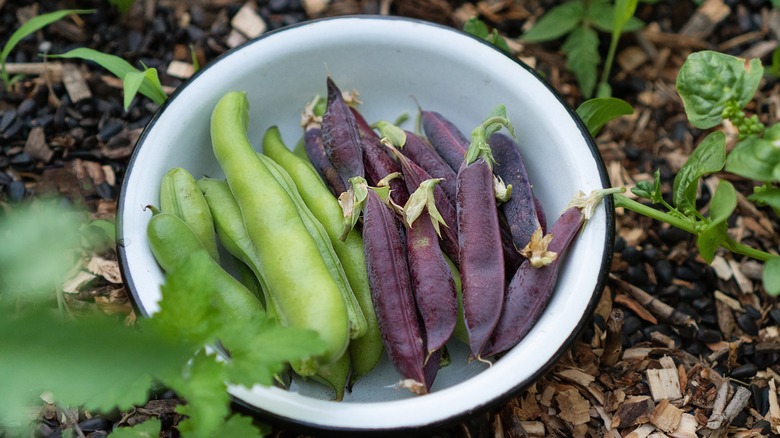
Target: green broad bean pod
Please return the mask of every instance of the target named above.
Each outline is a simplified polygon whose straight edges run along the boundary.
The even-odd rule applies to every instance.
[[[285,189],[295,205],[305,226],[314,239],[325,263],[332,276],[338,285],[347,308],[350,330],[350,339],[356,339],[366,334],[367,324],[366,319],[355,297],[343,267],[324,228],[300,196],[295,184],[285,170],[270,158],[262,154],[258,154],[261,160],[283,188]]]
[[[147,235],[150,247],[155,258],[164,271],[168,272],[174,269],[186,260],[192,254],[198,251],[205,251],[201,241],[183,220],[171,213],[155,212],[147,226]],[[218,292],[216,304],[236,318],[241,319],[248,319],[259,313],[264,313],[263,307],[259,300],[244,286],[214,260],[210,258],[209,270],[210,275],[214,280],[215,287]]]
[[[292,365],[300,375],[314,375],[320,362],[333,363],[346,352],[349,342],[349,324],[346,304],[336,283],[323,260],[316,243],[301,220],[297,209],[287,193],[262,162],[248,140],[246,132],[250,105],[244,92],[228,92],[217,103],[211,115],[211,132],[213,151],[240,208],[248,234],[261,261],[261,276],[279,311],[278,318],[282,324],[316,331],[328,347],[321,358],[314,358]]]
[[[243,219],[240,208],[226,180],[205,177],[197,180],[197,185],[202,192],[209,206],[218,238],[225,250],[242,262],[250,269],[260,285],[264,304],[269,317],[275,317],[278,313],[261,275],[261,262],[244,225]]]
[[[217,248],[214,226],[209,207],[199,188],[193,175],[184,168],[177,167],[169,170],[162,178],[160,190],[160,210],[167,213],[171,213],[183,220],[192,230],[199,239],[213,260],[219,261],[219,256]]]
[[[277,127],[270,127],[263,138],[263,153],[281,166],[290,176],[304,202],[324,228],[343,267],[355,298],[367,322],[367,327],[365,335],[352,340],[349,347],[352,369],[352,383],[372,370],[381,357],[383,348],[381,336],[371,297],[366,268],[362,237],[358,230],[352,230],[343,242],[340,238],[343,230],[343,213],[338,201],[323,182],[319,175],[309,162],[290,151],[284,143]]]

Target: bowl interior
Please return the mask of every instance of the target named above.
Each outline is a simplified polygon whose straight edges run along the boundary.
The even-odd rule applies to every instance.
[[[350,17],[309,22],[268,34],[218,58],[180,88],[150,124],[138,143],[124,182],[119,205],[120,255],[129,289],[143,314],[155,313],[164,278],[147,245],[145,230],[150,214],[143,206],[158,203],[160,179],[167,170],[180,165],[196,176],[222,177],[210,146],[209,117],[218,99],[228,91],[246,91],[250,104],[249,138],[258,149],[264,131],[276,124],[290,148],[301,139],[300,114],[304,104],[316,94],[325,95],[325,76],[329,74],[343,90],[358,89],[363,104],[359,108],[368,121],[393,120],[405,112],[411,116],[405,127],[413,130],[418,106],[444,114],[467,134],[498,104],[503,103],[515,128],[535,191],[551,224],[576,192],[602,188],[606,179],[603,166],[589,137],[555,93],[526,68],[481,41],[452,29],[417,21],[396,18]],[[513,350],[488,369],[479,363],[467,363],[465,347],[451,341],[452,365],[440,371],[431,394],[418,398],[391,387],[400,378],[386,359],[372,375],[359,382],[341,403],[329,402],[330,394],[315,384],[296,384],[290,392],[272,388],[231,388],[231,393],[246,405],[286,420],[320,427],[363,430],[414,427],[446,421],[482,407],[531,382],[566,345],[602,288],[613,224],[606,206],[602,206],[568,253],[552,301],[530,334]]]

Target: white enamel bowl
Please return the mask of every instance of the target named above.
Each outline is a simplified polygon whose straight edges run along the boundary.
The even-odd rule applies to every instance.
[[[164,277],[148,248],[145,230],[150,214],[143,206],[158,203],[159,184],[164,173],[174,166],[184,167],[196,176],[222,176],[210,146],[209,117],[215,103],[228,91],[246,91],[250,104],[249,137],[257,148],[267,127],[278,124],[285,142],[292,147],[303,136],[299,121],[303,105],[316,94],[324,95],[326,73],[344,90],[357,89],[363,102],[360,109],[368,121],[394,120],[404,112],[414,116],[418,106],[445,114],[466,134],[498,104],[503,103],[516,130],[530,177],[551,224],[578,190],[585,192],[609,186],[607,175],[597,149],[576,115],[551,88],[530,69],[482,41],[459,31],[426,22],[398,18],[359,16],[311,21],[267,34],[224,54],[182,85],[154,117],[139,140],[122,186],[118,214],[121,264],[128,288],[141,315],[155,313]],[[451,341],[452,364],[440,371],[431,394],[417,397],[391,387],[400,377],[385,359],[375,372],[358,382],[342,403],[330,401],[330,394],[315,384],[295,384],[290,391],[274,388],[229,388],[236,403],[269,419],[322,431],[399,432],[448,424],[498,405],[533,382],[570,344],[589,317],[601,293],[610,264],[614,225],[611,202],[605,201],[567,255],[551,302],[534,328],[522,342],[490,368],[466,361],[465,347]]]

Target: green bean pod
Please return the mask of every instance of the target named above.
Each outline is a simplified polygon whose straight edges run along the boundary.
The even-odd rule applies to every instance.
[[[209,208],[206,201],[197,185],[196,180],[190,172],[183,168],[177,167],[169,170],[162,178],[160,190],[160,211],[171,213],[183,220],[192,230],[199,239],[208,253],[215,261],[219,261],[214,225]]]
[[[273,303],[269,293],[268,288],[260,274],[260,260],[245,227],[240,208],[226,180],[203,177],[196,182],[202,192],[209,206],[219,240],[226,251],[248,266],[259,283],[263,294],[263,300],[269,317],[275,317],[278,313],[276,307]]]
[[[312,236],[329,271],[338,285],[347,308],[350,330],[350,339],[355,339],[365,335],[367,328],[366,319],[356,299],[341,262],[334,249],[327,232],[302,199],[293,181],[285,170],[269,157],[262,154],[258,154],[261,160],[283,188],[285,189],[295,205],[306,228]]]
[[[169,272],[185,261],[192,254],[198,251],[205,251],[201,241],[183,220],[171,213],[157,212],[152,217],[147,226],[147,233],[150,247],[154,256],[164,271]],[[214,281],[215,288],[218,292],[216,304],[236,318],[247,319],[260,312],[264,312],[262,304],[251,292],[225,270],[215,260],[210,259],[209,272]]]
[[[345,393],[347,383],[350,373],[350,355],[344,354],[341,358],[334,363],[320,366],[317,374],[310,378],[333,389],[335,393],[334,401],[342,401]]]
[[[290,152],[283,142],[278,128],[272,126],[266,133],[263,140],[263,152],[288,172],[304,202],[324,228],[343,267],[355,298],[367,322],[366,334],[352,341],[349,348],[352,365],[352,383],[372,370],[381,357],[383,350],[381,337],[371,297],[363,249],[362,237],[357,230],[352,230],[342,242],[340,238],[343,230],[343,213],[340,205],[313,167],[305,160]]]
[[[321,358],[312,358],[294,365],[300,375],[314,375],[320,362],[331,363],[339,359],[346,351],[349,341],[349,326],[346,305],[336,282],[331,275],[314,240],[303,223],[297,209],[284,188],[279,184],[257,155],[246,135],[249,106],[245,93],[229,92],[222,97],[212,112],[211,121],[211,133],[213,150],[240,207],[247,231],[261,262],[261,275],[279,311],[278,318],[282,324],[316,331],[328,347]]]

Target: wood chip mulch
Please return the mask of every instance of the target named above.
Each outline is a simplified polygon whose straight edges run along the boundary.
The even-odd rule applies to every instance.
[[[543,377],[499,409],[437,431],[430,435],[469,437],[607,436],[612,437],[755,437],[780,435],[780,304],[762,290],[760,263],[720,251],[711,266],[698,257],[692,236],[630,212],[618,211],[614,259],[608,285],[592,318],[577,341]],[[117,192],[136,140],[157,107],[145,98],[137,99],[126,112],[121,107],[121,82],[94,65],[68,61],[41,61],[40,52],[61,53],[77,46],[87,46],[157,68],[167,89],[172,90],[193,73],[192,53],[201,66],[225,51],[266,31],[316,17],[365,13],[409,16],[458,27],[475,14],[508,38],[516,57],[538,70],[573,107],[584,101],[557,42],[526,45],[515,39],[559,1],[484,0],[480,2],[392,0],[196,0],[137,0],[128,14],[121,16],[104,1],[0,1],[0,41],[5,41],[17,26],[35,15],[69,7],[95,7],[96,14],[61,21],[23,41],[9,58],[8,72],[26,75],[0,96],[0,210],[7,211],[30,197],[56,192],[88,208],[92,218],[115,219]],[[641,2],[636,14],[647,26],[622,38],[611,79],[614,95],[630,102],[636,113],[610,123],[596,140],[614,186],[631,187],[660,168],[665,192],[670,193],[672,178],[705,133],[688,124],[674,81],[686,55],[703,48],[761,60],[767,66],[780,42],[780,12],[764,1]],[[84,259],[81,269],[64,286],[69,308],[75,312],[100,311],[124,316],[130,324],[134,319],[112,248]],[[740,197],[737,212],[728,225],[735,240],[775,253],[780,245],[778,216]],[[164,394],[135,410],[110,416],[79,412],[79,421],[101,426],[86,436],[154,416],[165,418],[166,436],[176,436],[175,394]],[[767,74],[749,111],[768,124],[780,120],[780,81]],[[751,192],[753,183],[724,173],[704,179],[701,206],[705,206],[719,178],[728,178],[742,194]],[[39,436],[55,436],[63,413],[44,408]],[[275,436],[298,436],[290,430],[273,430]],[[605,55],[609,36],[602,34],[601,53]],[[731,147],[736,140],[734,131],[725,127]]]

